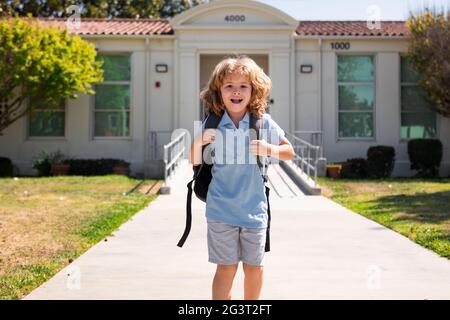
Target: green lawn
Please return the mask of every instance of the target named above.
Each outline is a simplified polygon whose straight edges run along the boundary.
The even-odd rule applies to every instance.
[[[322,177],[317,179],[322,188],[322,194],[345,207],[375,221],[400,233],[421,245],[434,251],[443,257],[450,258],[450,179],[418,179],[412,178],[369,180],[331,179]]]
[[[129,192],[142,181],[119,175],[109,175],[94,177],[68,176],[41,178],[0,178],[0,299],[20,299],[47,280],[96,243],[108,236],[122,224],[156,198],[156,195],[148,196],[137,190]],[[139,186],[152,185],[156,181],[146,180]]]

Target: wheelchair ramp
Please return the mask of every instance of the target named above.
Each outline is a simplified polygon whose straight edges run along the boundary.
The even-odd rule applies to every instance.
[[[301,196],[305,196],[305,194],[293,181],[281,167],[279,164],[270,164],[267,169],[268,180],[268,185],[271,189],[271,196],[276,196],[280,198],[291,198]]]

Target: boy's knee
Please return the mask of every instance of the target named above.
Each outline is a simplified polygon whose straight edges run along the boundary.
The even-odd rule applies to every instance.
[[[263,266],[251,265],[243,263],[243,269],[245,274],[252,273],[252,274],[261,273],[263,272]]]
[[[235,275],[238,268],[238,264],[228,265],[219,265],[221,264],[217,265],[217,273],[224,276],[233,276]]]

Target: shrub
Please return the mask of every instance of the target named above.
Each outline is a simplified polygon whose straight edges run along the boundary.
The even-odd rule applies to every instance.
[[[87,176],[112,174],[113,172],[112,168],[118,164],[122,164],[127,167],[130,164],[120,159],[103,158],[99,159],[69,159],[64,162],[70,164],[70,175],[82,175]]]
[[[8,158],[4,157],[0,157],[0,177],[11,177],[13,174],[13,168],[12,161]]]
[[[437,177],[439,173],[439,168],[442,158],[443,153],[441,140],[436,139],[412,139],[408,141],[408,151],[409,159],[411,164],[410,168],[417,170],[416,177]]]
[[[348,167],[346,170],[342,171],[342,178],[356,179],[361,178],[367,178],[368,174],[368,163],[366,159],[362,158],[349,158],[351,159],[347,159]]]
[[[49,153],[43,150],[40,153],[34,161],[32,167],[38,171],[38,176],[50,176],[51,174],[51,168],[53,164],[55,164],[66,163],[65,158],[63,153],[62,153],[59,148],[57,151]]]
[[[51,154],[46,152],[47,151],[41,151],[37,158],[33,161],[33,163],[32,167],[38,171],[38,176],[50,176],[51,170],[52,160],[52,156]]]
[[[367,152],[367,169],[369,178],[381,178],[390,177],[394,167],[395,161],[395,149],[390,146],[381,146],[374,146],[369,148]]]
[[[131,163],[125,162],[127,161],[121,160],[120,159],[115,161],[113,166],[122,167],[124,167],[129,168],[130,164]]]

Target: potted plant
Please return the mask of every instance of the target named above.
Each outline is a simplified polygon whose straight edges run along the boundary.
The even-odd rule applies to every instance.
[[[330,178],[335,179],[341,178],[340,177],[341,169],[341,165],[337,164],[329,164],[331,165],[327,165],[327,174]]]
[[[53,153],[51,157],[52,161],[51,169],[51,173],[56,176],[57,175],[67,175],[70,169],[70,165],[64,162],[65,157],[64,156],[59,149],[57,151]]]
[[[48,153],[44,151],[41,151],[38,156],[33,162],[32,167],[38,171],[38,176],[49,176],[51,172],[51,167],[52,163],[51,154]]]
[[[129,163],[123,160],[116,160],[112,168],[114,174],[116,174],[127,175],[129,172]]]

